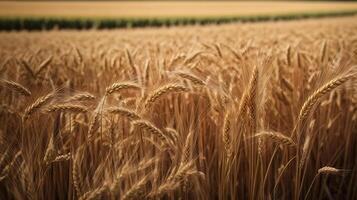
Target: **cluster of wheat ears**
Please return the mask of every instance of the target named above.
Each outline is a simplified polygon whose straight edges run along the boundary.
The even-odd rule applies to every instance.
[[[0,199],[296,199],[357,199],[357,125],[357,74],[357,28],[354,17],[347,18],[309,21],[199,27],[76,32],[0,33]]]

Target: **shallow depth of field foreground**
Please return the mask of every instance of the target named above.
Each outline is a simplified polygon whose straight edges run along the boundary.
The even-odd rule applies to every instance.
[[[285,22],[223,25],[219,26],[134,29],[111,31],[67,31],[0,33],[0,199],[253,199],[357,199],[357,65],[357,17],[336,18]]]

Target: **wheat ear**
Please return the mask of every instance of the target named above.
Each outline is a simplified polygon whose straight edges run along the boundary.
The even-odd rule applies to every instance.
[[[153,135],[157,136],[161,140],[165,142],[166,141],[166,137],[160,129],[159,129],[151,123],[145,120],[136,120],[132,122],[133,130],[136,128],[139,128],[148,132]]]
[[[52,60],[52,56],[50,56],[50,57],[43,61],[38,68],[38,69],[35,74],[35,76],[36,76],[42,72],[51,62]]]
[[[95,96],[89,93],[80,93],[78,94],[77,94],[73,96],[68,99],[68,102],[77,101],[85,101],[94,100],[95,98]]]
[[[270,131],[263,131],[256,134],[255,137],[265,137],[269,138],[274,141],[280,144],[282,144],[290,146],[294,146],[296,145],[294,141],[289,137],[282,134],[282,133]]]
[[[338,174],[344,170],[342,170],[332,167],[328,166],[324,166],[326,167],[323,167],[318,170],[318,174]]]
[[[188,91],[188,88],[185,87],[180,85],[174,84],[170,84],[159,88],[149,95],[146,100],[144,104],[144,107],[148,107],[152,104],[159,98],[164,95],[169,94],[167,93],[178,92],[183,92]]]
[[[22,95],[27,96],[31,96],[31,92],[25,87],[20,84],[15,82],[2,79],[0,79],[0,83],[6,87]]]
[[[122,200],[137,199],[142,199],[145,195],[145,187],[148,181],[148,176],[146,176],[140,180],[133,185],[122,197]]]
[[[193,135],[193,131],[190,131],[186,138],[186,140],[182,151],[181,164],[182,165],[189,162],[190,156],[191,158],[192,148],[192,143]]]
[[[59,162],[66,161],[71,159],[71,153],[67,153],[67,154],[60,155],[55,157],[55,159],[51,162]]]
[[[227,159],[229,159],[231,155],[231,149],[232,151],[231,144],[231,137],[230,133],[231,127],[231,122],[229,116],[229,112],[226,112],[225,117],[224,115],[223,128],[223,140],[224,146],[226,153]]]
[[[188,80],[197,85],[205,85],[205,82],[196,76],[190,73],[182,71],[179,71],[175,73],[177,74],[177,75],[183,78]]]
[[[116,114],[127,118],[131,120],[139,120],[141,118],[139,114],[134,111],[124,108],[118,107],[114,108],[110,108],[109,107],[108,112],[112,114]]]
[[[79,158],[79,150],[76,154],[75,158],[73,160],[72,167],[72,171],[73,185],[76,191],[78,197],[82,195],[82,185],[80,172],[80,168],[78,164]]]
[[[80,200],[88,200],[101,199],[98,197],[100,197],[106,192],[109,190],[108,183],[107,185],[106,183],[101,186],[93,190],[91,190],[83,194],[79,199]]]
[[[256,66],[255,66],[249,82],[248,87],[244,92],[241,99],[238,107],[237,118],[240,119],[241,119],[242,115],[244,115],[249,107],[250,107],[254,110],[250,110],[252,114],[255,110],[252,105],[251,102],[255,95],[256,86],[258,78],[258,70]],[[253,119],[256,116],[252,116]]]
[[[23,116],[24,121],[25,120],[32,114],[38,110],[43,106],[53,99],[55,95],[53,94],[55,93],[50,93],[37,99],[35,102],[25,109]]]
[[[117,82],[106,88],[106,95],[109,95],[115,92],[118,92],[125,89],[135,89],[139,90],[142,88],[139,85],[131,82]]]
[[[295,124],[294,133],[296,130],[297,125],[304,121],[310,113],[312,111],[313,107],[318,101],[322,96],[330,92],[334,89],[341,85],[353,77],[353,74],[349,73],[348,74],[338,77],[330,81],[321,87],[312,94],[304,103],[301,109],[300,110],[296,125]]]
[[[52,105],[47,108],[46,111],[51,113],[54,112],[64,112],[79,113],[83,113],[87,112],[87,108],[83,106],[79,105],[67,104],[55,104],[57,105]]]

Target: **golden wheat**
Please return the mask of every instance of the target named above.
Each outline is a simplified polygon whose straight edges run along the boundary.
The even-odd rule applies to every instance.
[[[220,199],[294,199],[357,199],[356,170],[352,170],[356,163],[355,148],[357,143],[356,126],[356,75],[357,66],[355,17],[286,22],[258,23],[160,28],[90,31],[67,31],[57,30],[36,32],[0,33],[0,199]]]

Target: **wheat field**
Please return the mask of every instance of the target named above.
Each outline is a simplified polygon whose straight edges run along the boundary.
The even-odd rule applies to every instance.
[[[357,16],[350,17],[284,22],[179,27],[91,31],[0,32],[0,199],[255,199],[357,199],[357,122]]]

